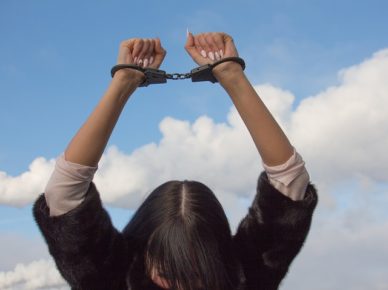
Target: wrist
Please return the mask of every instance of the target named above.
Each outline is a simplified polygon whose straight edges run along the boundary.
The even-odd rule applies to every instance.
[[[129,84],[138,86],[145,80],[145,76],[143,72],[136,70],[128,68],[117,70],[112,78],[123,84],[125,84],[129,85]]]
[[[220,83],[227,82],[236,78],[236,77],[243,76],[244,72],[242,67],[239,63],[232,61],[227,61],[229,62],[225,62],[218,65],[213,68],[212,72],[214,76]]]
[[[127,99],[140,85],[144,80],[145,77],[143,73],[132,69],[121,69],[115,73],[112,79],[110,87],[121,99]]]

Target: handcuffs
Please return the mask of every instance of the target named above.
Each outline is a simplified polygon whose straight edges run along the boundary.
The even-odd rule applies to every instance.
[[[169,74],[162,70],[155,69],[151,68],[144,68],[136,65],[128,64],[119,64],[114,66],[111,70],[111,74],[112,78],[117,71],[121,69],[129,68],[137,70],[143,72],[145,76],[145,80],[139,87],[147,87],[148,85],[166,83],[167,79],[176,80],[180,80],[187,79],[191,78],[192,82],[196,82],[209,81],[213,83],[219,82],[214,76],[212,72],[213,68],[220,64],[228,61],[232,61],[236,62],[240,64],[243,70],[245,70],[245,63],[243,59],[239,57],[228,57],[220,60],[212,64],[208,64],[192,69],[190,73],[177,73]]]

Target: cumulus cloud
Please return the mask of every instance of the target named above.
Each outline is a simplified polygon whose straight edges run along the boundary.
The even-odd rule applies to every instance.
[[[306,98],[294,109],[295,96],[291,92],[266,84],[255,87],[295,145],[307,161],[314,180],[323,185],[334,186],[339,182],[356,177],[387,182],[388,156],[385,151],[388,146],[388,119],[386,115],[388,108],[388,83],[384,77],[388,74],[388,50],[383,50],[376,53],[370,58],[359,64],[343,70],[339,74],[339,84],[313,96]],[[255,179],[260,169],[260,161],[251,140],[236,111],[232,108],[225,123],[215,123],[210,117],[202,116],[192,123],[167,117],[159,123],[163,138],[157,143],[146,144],[130,154],[122,152],[116,147],[109,148],[103,157],[95,180],[102,192],[105,201],[118,206],[133,207],[137,205],[144,195],[162,182],[171,179],[198,179],[208,184],[217,192],[245,197],[250,196],[254,187]],[[53,167],[53,160],[38,158],[32,162],[28,171],[17,177],[8,176],[5,172],[0,172],[0,202],[4,204],[19,205],[30,203],[43,188]]]
[[[68,290],[69,288],[57,270],[55,265],[52,260],[39,260],[26,264],[17,264],[13,271],[4,272],[0,272],[0,289],[9,290],[28,290],[32,289],[49,290]]]
[[[48,160],[42,157],[38,157],[29,165],[29,170],[16,177],[10,176],[5,172],[0,171],[0,204],[4,204],[14,206],[24,206],[32,202],[37,197],[37,193],[42,192],[53,169],[54,165],[54,160]]]
[[[386,242],[388,239],[388,224],[387,220],[371,224],[361,223],[354,229],[350,229],[338,218],[335,220],[327,220],[325,224],[322,223],[320,227],[313,227],[308,241],[300,254],[292,266],[288,276],[283,282],[280,289],[284,290],[291,289],[314,289],[318,290],[341,289],[347,289],[362,290],[366,289],[375,290],[384,290],[388,289],[388,268],[387,264],[388,258],[388,247]],[[352,215],[353,219],[357,215]]]
[[[16,233],[1,231],[0,229],[0,249],[2,249],[1,253],[0,266],[0,271],[3,271],[11,269],[18,263],[22,263],[24,264],[29,263],[39,258],[48,258],[49,254],[46,246],[41,237],[38,238]]]
[[[260,160],[252,142],[249,138],[245,128],[241,124],[237,113],[233,110],[229,115],[227,124],[215,124],[212,119],[205,116],[198,118],[194,123],[166,118],[159,124],[163,137],[158,144],[149,144],[140,148],[129,155],[119,151],[118,147],[112,147],[108,149],[101,162],[101,168],[96,175],[95,180],[101,190],[105,201],[131,207],[144,197],[147,193],[161,183],[171,179],[183,179],[188,178],[202,181],[218,192],[244,196],[249,196],[254,188],[255,181],[260,169]],[[246,188],[250,184],[250,190]]]
[[[313,289],[322,290],[327,289],[384,290],[388,289],[388,243],[388,220],[385,207],[388,202],[388,184],[377,184],[365,195],[364,189],[352,183],[343,194],[347,202],[334,212],[327,212],[327,208],[318,207],[308,241],[293,265],[290,272],[281,289]]]
[[[357,176],[366,176],[376,181],[388,181],[388,156],[385,151],[388,146],[388,83],[386,79],[388,72],[388,50],[383,50],[374,54],[372,58],[367,60],[360,64],[341,71],[339,75],[340,85],[328,89],[312,97],[304,99],[292,115],[290,126],[291,135],[308,160],[320,179],[328,183],[343,180]]]

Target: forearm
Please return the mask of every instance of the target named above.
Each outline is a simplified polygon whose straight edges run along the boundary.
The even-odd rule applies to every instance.
[[[235,106],[246,126],[259,152],[264,163],[270,166],[282,164],[288,160],[293,155],[293,148],[288,139],[280,127],[262,101],[246,77],[239,64],[228,64],[228,69],[222,67],[218,70],[214,69],[213,72],[219,81],[231,98]]]
[[[130,70],[121,70],[116,73],[109,86],[106,92],[96,107],[87,120],[79,130],[69,144],[65,152],[65,159],[71,162],[88,166],[97,166],[100,159],[115,125],[128,99],[141,82],[141,75]]]

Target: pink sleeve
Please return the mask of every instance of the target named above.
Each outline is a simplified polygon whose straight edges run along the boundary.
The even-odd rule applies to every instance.
[[[271,184],[282,193],[290,198],[294,200],[302,200],[303,198],[310,179],[309,175],[305,167],[305,163],[300,155],[299,155],[294,148],[294,154],[283,164],[275,166],[269,166],[263,163],[264,168]]]
[[[97,169],[97,167],[90,167],[70,162],[65,160],[64,153],[61,156],[57,158],[55,168],[49,180],[45,190],[45,196],[47,204],[50,210],[50,216],[57,216],[65,213],[75,208],[82,202]]]

